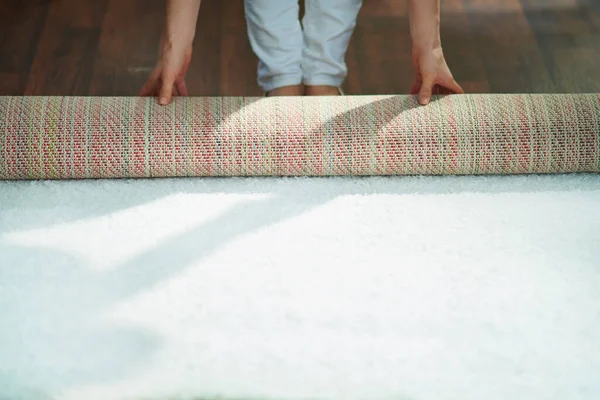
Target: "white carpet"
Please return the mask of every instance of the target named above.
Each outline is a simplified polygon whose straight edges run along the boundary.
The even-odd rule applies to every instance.
[[[600,399],[600,175],[569,176],[324,179],[241,179],[0,183],[0,399],[56,399],[115,400],[205,398],[239,399],[516,400]]]

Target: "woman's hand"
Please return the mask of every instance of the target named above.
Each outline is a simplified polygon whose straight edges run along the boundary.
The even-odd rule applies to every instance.
[[[159,105],[166,105],[170,103],[173,96],[187,96],[187,90],[185,81],[185,77],[191,61],[192,55],[191,45],[186,45],[178,43],[172,43],[164,42],[157,65],[151,74],[148,80],[141,90],[140,96],[155,96],[159,97]]]
[[[160,105],[166,105],[170,103],[174,95],[187,96],[187,90],[185,82],[185,78],[192,56],[192,50],[198,16],[201,0],[166,0],[166,28],[161,43],[159,61],[140,93],[141,96],[158,96]]]
[[[429,104],[432,94],[465,93],[455,81],[448,67],[443,54],[440,35],[440,0],[409,0],[408,2],[411,38],[413,43],[412,59],[416,72],[416,77],[410,94],[419,94],[419,104],[424,105]]]
[[[460,85],[456,82],[445,60],[441,47],[430,47],[420,48],[416,45],[411,53],[416,74],[415,80],[412,86],[410,94],[419,95],[419,104],[424,105],[429,104],[432,94],[463,94],[464,92]]]

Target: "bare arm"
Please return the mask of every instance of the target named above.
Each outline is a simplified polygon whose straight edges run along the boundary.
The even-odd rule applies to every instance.
[[[437,48],[441,46],[440,31],[440,0],[409,0],[409,7],[410,29],[414,46],[422,48]]]
[[[191,47],[195,34],[201,0],[167,0],[166,19],[165,38],[164,36],[165,43],[170,45]]]
[[[161,42],[160,55],[158,63],[140,93],[143,96],[158,96],[160,105],[170,104],[173,95],[187,96],[187,88],[184,80],[192,57],[193,45],[201,0],[166,0],[166,25]]]
[[[454,79],[444,57],[442,49],[440,33],[440,0],[409,0],[408,5],[409,9],[410,29],[413,46],[412,52],[416,75],[415,81],[411,90],[411,94],[419,94],[419,103],[425,105],[429,103],[433,92],[437,94],[465,93]]]

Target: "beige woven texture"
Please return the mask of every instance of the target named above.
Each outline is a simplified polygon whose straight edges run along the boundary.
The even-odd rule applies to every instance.
[[[154,98],[114,97],[0,97],[0,179],[66,179],[210,176],[274,176],[502,174],[600,172],[600,96],[595,94],[472,94],[437,97],[427,107],[419,106],[414,96],[282,97],[278,98],[200,97],[177,98],[170,106],[158,106]]]

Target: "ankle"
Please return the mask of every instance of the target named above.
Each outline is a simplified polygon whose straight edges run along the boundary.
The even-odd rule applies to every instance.
[[[340,96],[340,88],[333,86],[321,85],[309,86],[305,86],[304,95],[309,96]]]
[[[287,86],[276,88],[266,93],[266,97],[283,96],[302,96],[304,93],[304,87],[301,85],[294,85],[290,86]]]

